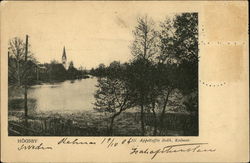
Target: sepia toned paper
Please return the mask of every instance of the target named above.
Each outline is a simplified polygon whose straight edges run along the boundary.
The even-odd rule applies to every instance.
[[[248,18],[248,9],[246,1],[92,1],[4,1],[1,5],[1,96],[1,161],[6,162],[249,162],[249,98],[248,87],[249,79],[248,75],[249,71]],[[198,13],[198,47],[199,51],[198,84],[198,135],[156,136],[130,136],[112,136],[102,135],[78,136],[74,135],[62,136],[49,135],[37,136],[14,136],[9,134],[8,89],[8,50],[10,38],[19,37],[25,40],[25,36],[28,35],[34,57],[42,63],[47,63],[53,60],[61,60],[64,45],[68,59],[73,61],[75,66],[79,68],[82,64],[86,69],[96,68],[101,63],[107,65],[116,60],[123,62],[129,62],[132,58],[130,47],[133,40],[133,31],[137,24],[137,18],[146,15],[156,22],[160,22],[171,16],[181,13]],[[41,145],[47,149],[21,149],[23,145]],[[178,146],[176,152],[162,152],[163,147]],[[187,150],[187,146],[200,148],[202,151]],[[59,143],[64,139],[71,142],[77,139],[78,143]],[[49,94],[43,95],[44,101],[50,101]],[[56,104],[64,107],[73,99],[67,99],[66,104]],[[59,97],[67,92],[59,92],[53,96]],[[47,106],[46,102],[40,105]],[[137,153],[133,150],[138,149]]]

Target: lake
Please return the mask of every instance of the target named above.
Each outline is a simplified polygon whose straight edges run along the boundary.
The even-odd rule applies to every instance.
[[[75,80],[71,80],[73,81],[68,80],[63,82],[52,84],[47,84],[37,85],[33,86],[28,89],[28,99],[35,99],[36,103],[35,106],[35,110],[38,112],[44,112],[48,111],[59,112],[68,112],[80,111],[93,110],[94,104],[93,104],[95,101],[94,94],[97,89],[95,85],[97,84],[97,78],[87,78],[89,79]]]

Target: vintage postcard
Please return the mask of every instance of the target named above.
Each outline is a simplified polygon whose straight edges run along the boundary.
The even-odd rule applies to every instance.
[[[247,1],[2,1],[1,6],[0,41],[1,53],[1,161],[6,162],[249,162],[249,108],[248,89],[249,76],[248,12]]]

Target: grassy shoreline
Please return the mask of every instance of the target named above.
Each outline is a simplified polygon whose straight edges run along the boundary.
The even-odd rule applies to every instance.
[[[111,116],[110,114],[97,112],[93,111],[86,111],[71,113],[56,113],[46,112],[37,113],[30,115],[27,120],[24,117],[23,112],[19,111],[9,111],[9,124],[17,124],[25,127],[31,130],[33,130],[36,132],[29,132],[28,135],[33,136],[39,135],[40,136],[109,136],[108,128],[110,121],[109,117]],[[196,131],[195,130],[194,121],[191,119],[195,119],[189,115],[177,114],[171,113],[167,113],[164,122],[165,126],[164,131],[161,136],[181,136],[191,135],[195,136]],[[140,136],[140,112],[124,112],[115,120],[114,127],[114,136]],[[151,114],[146,114],[145,118],[146,126],[146,132],[145,136],[152,136],[153,132],[153,120]],[[19,131],[21,135],[27,135],[24,130]],[[8,134],[15,136],[13,134]]]
[[[13,123],[17,124],[22,125],[32,130],[34,130],[38,133],[29,133],[30,135],[53,136],[108,136],[109,134],[107,133],[108,127],[110,120],[109,118],[110,116],[104,113],[100,113],[92,111],[82,111],[84,112],[70,113],[65,113],[61,114],[57,113],[43,113],[33,114],[28,117],[28,122],[25,126],[25,119],[22,112],[9,112],[9,123]],[[131,135],[131,133],[135,136],[140,133],[140,126],[135,123],[133,118],[129,115],[123,114],[119,119],[118,117],[116,122],[114,128],[115,135]],[[20,131],[23,135],[25,131]],[[120,119],[125,119],[123,121]],[[130,114],[132,113],[127,113]]]

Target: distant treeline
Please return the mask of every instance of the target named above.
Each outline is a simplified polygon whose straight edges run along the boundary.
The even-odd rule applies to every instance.
[[[23,42],[20,38],[14,38],[14,39],[10,41],[10,50],[8,57],[8,81],[9,85],[13,85],[22,86],[25,82],[28,85],[38,84],[44,82],[58,82],[66,80],[71,80],[75,79],[86,78],[87,71],[82,69],[79,69],[79,70],[75,68],[72,61],[71,61],[67,70],[66,70],[64,66],[56,61],[51,61],[51,63],[39,64],[35,58],[34,59],[30,53],[29,52],[27,61],[26,62],[24,58],[25,58],[23,50],[24,47]]]
[[[77,79],[86,78],[87,71],[82,69],[79,69],[79,70],[75,68],[72,61],[71,61],[67,70],[65,69],[63,65],[55,61],[52,61],[52,62],[48,64],[48,63],[40,65],[39,65],[40,67],[39,72],[40,70],[39,76],[38,78],[42,81],[57,81],[72,80]]]

